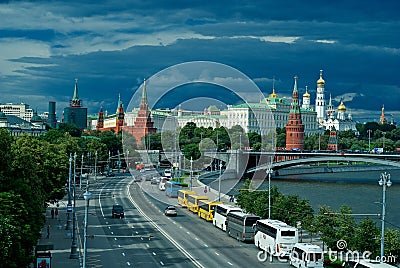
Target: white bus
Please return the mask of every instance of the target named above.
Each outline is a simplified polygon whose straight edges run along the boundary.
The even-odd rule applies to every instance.
[[[323,268],[324,258],[322,249],[318,245],[314,245],[309,243],[296,243],[293,247],[290,256],[290,265],[291,265],[297,268],[309,267],[318,268]]]
[[[215,214],[213,220],[213,225],[223,230],[224,231],[226,231],[226,220],[227,214],[231,211],[243,212],[242,211],[242,209],[236,206],[228,204],[218,204],[215,209]]]
[[[298,230],[294,227],[290,226],[285,223],[281,221],[268,219],[263,219],[257,221],[254,227],[255,234],[254,241],[255,245],[260,249],[265,251],[274,256],[281,256],[279,257],[289,256],[292,249],[295,244],[298,243]]]
[[[171,169],[165,169],[164,172],[164,176],[170,178],[171,178],[172,174],[172,173]]]

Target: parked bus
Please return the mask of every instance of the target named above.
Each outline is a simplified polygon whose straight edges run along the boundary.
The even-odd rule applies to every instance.
[[[198,204],[199,200],[208,200],[208,197],[206,196],[199,196],[195,194],[189,194],[187,198],[188,199],[188,203],[187,206],[189,210],[195,213],[198,213]]]
[[[232,211],[227,214],[226,227],[226,231],[228,235],[235,238],[240,241],[245,242],[254,240],[254,232],[253,225],[261,218],[251,214],[247,214],[243,212]]]
[[[322,249],[318,245],[314,245],[309,243],[296,243],[293,247],[290,256],[290,265],[291,265],[297,268],[309,267],[318,268],[323,268],[324,258]]]
[[[178,190],[178,204],[182,207],[184,208],[188,206],[188,202],[187,197],[192,194],[195,195],[196,193],[196,192],[188,190],[185,190],[181,189],[183,190]]]
[[[206,220],[207,221],[213,221],[214,216],[215,208],[218,204],[222,204],[222,202],[209,201],[203,200],[199,200],[198,204],[199,204],[198,216]]]
[[[226,218],[228,213],[232,211],[242,212],[242,209],[236,206],[228,204],[218,204],[215,209],[215,213],[213,219],[213,225],[223,230],[224,231],[226,231]]]
[[[254,237],[254,242],[257,247],[265,251],[274,256],[279,256],[281,257],[289,255],[293,247],[298,241],[298,230],[294,227],[290,226],[283,222],[278,220],[265,219],[257,221],[254,227],[255,236]]]
[[[165,177],[161,177],[159,184],[159,190],[164,191],[165,191],[165,185],[167,181],[170,181],[170,178]]]
[[[176,182],[166,181],[165,186],[166,195],[170,197],[177,197],[178,195],[178,191],[182,189],[182,185],[178,182]]]

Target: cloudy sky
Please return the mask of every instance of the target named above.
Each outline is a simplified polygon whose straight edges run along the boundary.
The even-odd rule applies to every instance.
[[[355,119],[362,122],[378,120],[383,104],[388,118],[400,122],[400,83],[397,74],[400,68],[400,1],[288,1],[247,0],[191,1],[184,0],[170,1],[56,1],[0,1],[0,102],[28,103],[40,113],[47,111],[48,101],[57,101],[57,117],[61,119],[61,111],[72,97],[75,79],[79,79],[79,96],[90,113],[97,113],[100,107],[111,112],[115,111],[119,94],[126,105],[143,81],[164,69],[177,64],[193,61],[209,61],[225,64],[234,68],[251,78],[266,95],[270,94],[274,78],[276,92],[281,96],[290,97],[293,86],[293,76],[298,74],[300,95],[307,85],[314,104],[316,85],[320,69],[324,70],[326,98],[331,93],[336,106],[341,98]],[[203,85],[199,87],[188,88],[186,92],[200,90],[212,96],[213,90],[202,89]],[[176,100],[170,102],[171,107],[177,104]],[[162,101],[165,106],[169,106],[169,101]],[[229,105],[230,98],[223,100]]]

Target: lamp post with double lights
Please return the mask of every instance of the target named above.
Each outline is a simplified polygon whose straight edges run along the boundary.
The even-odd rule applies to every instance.
[[[75,151],[74,156],[74,178],[73,183],[74,181],[73,192],[73,227],[72,238],[71,251],[70,258],[72,259],[76,259],[79,257],[78,254],[77,248],[78,248],[77,244],[76,225],[76,158],[77,156]]]
[[[72,153],[70,153],[69,162],[69,170],[68,187],[68,195],[67,212],[67,222],[65,230],[71,230],[71,218],[70,214],[72,211],[71,194],[71,186],[72,168]]]
[[[385,138],[386,132],[382,132],[383,138],[383,146],[382,150],[384,153],[385,147]]]
[[[370,129],[367,130],[368,136],[368,153],[370,153],[371,152],[370,143],[372,130]]]
[[[85,268],[86,268],[86,264],[87,246],[87,235],[88,217],[88,213],[89,201],[90,199],[92,194],[87,190],[83,195],[86,202],[85,206],[85,210],[84,227],[84,244],[83,263],[82,267]]]
[[[391,187],[392,183],[390,179],[390,174],[385,173],[381,173],[379,183],[380,186],[382,186],[382,204],[381,231],[381,236],[380,261],[382,262],[384,255],[384,239],[385,223],[386,203],[386,193],[387,187]]]
[[[221,199],[221,178],[222,164],[220,159],[219,169],[219,173],[218,188],[218,200],[220,203]]]
[[[272,218],[271,217],[271,179],[272,169],[270,167],[267,169],[268,179],[268,219]]]
[[[193,173],[193,159],[191,156],[190,163],[190,189],[192,192],[192,187],[193,183],[192,185]]]
[[[97,158],[98,154],[97,149],[95,153],[95,157],[94,172],[94,180],[98,179],[97,178]]]

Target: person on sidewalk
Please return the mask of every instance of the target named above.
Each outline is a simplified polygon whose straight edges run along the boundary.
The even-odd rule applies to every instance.
[[[52,208],[51,211],[51,218],[54,219],[54,215],[55,211],[54,213],[54,208]]]
[[[50,225],[48,225],[47,228],[47,237],[45,238],[49,239],[50,233]]]
[[[59,214],[58,208],[56,208],[54,214],[55,212],[55,216],[57,220],[58,218],[58,212]]]

